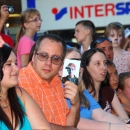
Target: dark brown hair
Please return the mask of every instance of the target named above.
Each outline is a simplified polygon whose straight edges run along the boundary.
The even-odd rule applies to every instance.
[[[81,63],[82,68],[84,68],[83,77],[83,81],[87,90],[90,89],[90,93],[93,93],[93,98],[96,94],[96,92],[94,83],[93,79],[89,73],[86,67],[87,66],[89,66],[89,64],[93,55],[98,52],[102,53],[102,55],[103,53],[105,57],[105,53],[100,49],[96,48],[91,48],[93,49],[90,49],[86,51],[82,54],[82,58]],[[105,86],[109,86],[109,83],[108,74],[107,74],[104,81],[101,82],[101,87]]]
[[[23,122],[23,118],[25,114],[25,113],[22,109],[22,107],[18,100],[18,97],[16,93],[15,87],[11,87],[13,88],[8,89],[8,98],[10,106],[12,119],[15,120],[15,124],[14,122],[15,125],[13,129],[13,123],[11,123],[11,122],[6,114],[0,106],[0,121],[5,123],[5,124],[8,128],[12,130],[18,128],[16,127],[20,124],[21,129],[23,125],[24,120]],[[2,79],[3,79],[3,70],[2,72],[3,66],[9,57],[12,51],[12,49],[9,45],[5,44],[1,49],[0,47],[0,84]],[[2,92],[1,87],[1,83],[0,86],[0,93]]]
[[[107,60],[107,66],[114,66],[116,69],[115,63],[114,65],[113,61]]]

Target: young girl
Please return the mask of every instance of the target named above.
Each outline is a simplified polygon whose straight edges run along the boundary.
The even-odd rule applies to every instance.
[[[130,72],[125,72],[120,74],[119,75],[119,83],[117,92],[119,99],[120,97],[121,102],[123,105],[129,116],[130,116]]]
[[[125,84],[125,79],[129,78],[128,79],[129,82],[130,76],[130,72],[125,72],[118,75],[120,75],[118,78],[118,76],[116,68],[113,62],[111,61],[107,61],[108,70],[109,78],[109,83],[112,89],[113,88],[115,90],[120,102],[122,105],[124,109],[127,113],[129,116],[130,114],[130,101],[127,97],[123,92],[124,90],[124,86],[127,85],[129,86],[129,84]],[[118,115],[113,111],[112,110],[113,114]],[[118,80],[119,82],[119,87],[118,84]],[[127,92],[126,89],[125,91]],[[119,78],[120,77],[120,80]]]
[[[129,88],[130,84],[130,72],[123,72],[125,73],[121,73],[119,76],[119,82],[118,91],[120,88],[120,92],[121,91],[126,95],[129,100],[130,100],[130,92]]]
[[[41,17],[39,11],[37,9],[29,8],[31,9],[27,9],[21,13],[21,15],[20,19],[21,25],[18,33],[16,37],[16,42],[15,51],[17,55],[17,63],[19,68],[24,67],[28,64],[29,60],[29,54],[32,47],[34,43],[35,43],[33,39],[36,32],[40,30],[42,19],[41,21]]]
[[[109,24],[108,24],[105,30],[105,36],[110,38],[112,40],[112,44],[114,53],[113,61],[116,66],[118,74],[123,73],[121,72],[126,72],[130,71],[130,52],[128,51],[124,51],[126,50],[122,49],[125,43],[125,41],[124,28],[122,24],[118,22],[113,22]]]
[[[119,124],[122,122],[116,117],[115,117],[108,113],[102,110],[98,103],[97,103],[91,95],[91,93],[90,95],[87,89],[86,91],[84,84],[82,80],[83,69],[81,67],[80,69],[79,80],[78,80],[79,85],[77,87],[79,88],[80,94],[80,120],[78,124],[78,129],[82,129],[86,130],[87,129],[91,130],[96,129],[104,130],[105,129],[109,129],[113,130],[117,128],[118,130],[122,130],[122,129],[126,128],[125,124]],[[67,52],[65,58],[68,59],[72,59],[81,60],[81,56],[80,51],[75,48],[70,48],[66,50],[68,51]],[[62,79],[62,69],[61,71],[60,69],[59,74],[60,79]],[[71,106],[69,101],[67,98],[67,102],[69,106],[70,108]],[[110,122],[112,123],[107,123]],[[113,124],[116,123],[118,124]],[[127,129],[129,129],[128,127]]]
[[[115,91],[117,89],[118,85],[118,75],[117,70],[115,65],[112,61],[108,60],[107,61],[108,72],[109,78],[109,83],[112,89],[113,88]]]
[[[11,47],[10,47],[6,44],[5,43],[1,49],[0,47],[0,128],[3,130],[12,130],[16,129],[25,130],[40,129],[44,129],[51,130],[51,128],[44,115],[43,114],[42,110],[40,108],[30,95],[23,89],[17,86],[18,82],[18,68],[16,64],[16,57]]]

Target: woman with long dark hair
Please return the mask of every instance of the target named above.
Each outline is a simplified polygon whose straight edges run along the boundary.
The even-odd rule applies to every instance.
[[[85,129],[93,130],[97,129],[98,130],[105,130],[109,129],[113,130],[117,129],[120,130],[129,129],[124,122],[117,117],[113,116],[112,114],[108,113],[101,109],[100,105],[96,102],[92,96],[85,87],[84,83],[82,79],[83,69],[82,67],[84,66],[85,62],[82,62],[79,75],[78,86],[76,84],[75,86],[79,88],[80,104],[80,120],[78,124],[77,128],[83,130],[81,129],[87,130]],[[81,60],[81,53],[77,49],[72,47],[72,48],[67,49],[67,53],[66,54],[65,59],[77,60]],[[62,70],[60,70],[59,73],[59,77],[62,81]],[[69,99],[66,99],[67,102],[69,107],[71,108],[71,105]],[[71,83],[67,83],[71,85],[73,84]],[[64,83],[63,87],[65,85]]]
[[[3,130],[12,130],[16,129],[25,130],[40,129],[44,129],[51,130],[51,128],[44,115],[39,107],[29,94],[23,89],[17,86],[18,82],[18,68],[16,62],[16,57],[11,47],[6,44],[4,44],[3,47],[0,48],[0,128]]]
[[[128,119],[128,116],[120,103],[116,94],[114,90],[110,87],[109,82],[109,78],[107,74],[107,60],[104,52],[101,50],[97,48],[93,48],[83,53],[82,58],[83,65],[84,71],[83,76],[83,80],[85,84],[86,89],[90,92],[95,99],[100,105],[104,110],[111,113],[111,109],[113,108],[119,117],[126,119]]]

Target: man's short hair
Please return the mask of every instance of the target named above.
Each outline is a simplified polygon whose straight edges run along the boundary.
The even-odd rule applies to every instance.
[[[66,44],[64,40],[59,36],[55,34],[44,34],[42,35],[37,38],[35,47],[36,48],[33,50],[37,52],[40,46],[42,40],[46,38],[50,39],[51,40],[55,40],[53,41],[60,42],[62,44],[63,50],[62,56],[62,60],[64,60],[66,53]],[[54,47],[53,45],[52,47]]]
[[[77,21],[76,26],[80,24],[82,24],[85,28],[89,28],[91,31],[92,36],[94,36],[96,31],[96,30],[95,26],[93,22],[89,20],[82,20],[78,22]]]

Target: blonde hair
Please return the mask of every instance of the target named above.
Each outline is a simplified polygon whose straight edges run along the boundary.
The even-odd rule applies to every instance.
[[[21,13],[20,20],[20,22],[21,24],[18,32],[16,36],[16,44],[14,50],[16,54],[17,50],[17,49],[20,38],[25,34],[26,28],[24,26],[25,21],[26,22],[31,18],[36,15],[40,17],[41,17],[40,14],[40,13],[37,9],[33,8],[29,8],[25,10]]]

